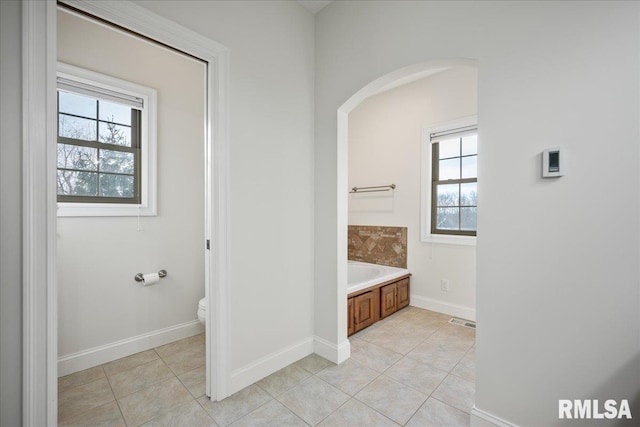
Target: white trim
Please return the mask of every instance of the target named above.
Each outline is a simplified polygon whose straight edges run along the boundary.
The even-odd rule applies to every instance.
[[[157,216],[157,90],[110,76],[63,63],[57,62],[57,76],[76,82],[98,87],[112,92],[121,93],[137,98],[142,99],[143,105],[141,112],[141,164],[141,203],[134,205],[107,203],[57,203],[57,217],[118,216]]]
[[[471,411],[470,415],[471,427],[518,427],[517,425],[486,412],[476,408],[474,405]]]
[[[476,127],[478,123],[477,115],[462,118],[431,126],[422,130],[421,153],[421,176],[420,180],[421,196],[420,234],[422,243],[434,243],[473,246],[476,245],[476,236],[464,236],[433,234],[431,232],[431,155],[431,134],[475,125]]]
[[[133,354],[141,352],[204,332],[204,326],[197,320],[154,331],[97,347],[66,355],[58,358],[58,377],[66,375],[96,366]]]
[[[411,294],[410,299],[412,306],[450,315],[453,316],[472,321],[476,321],[476,309],[474,308],[452,303],[417,295]]]
[[[336,146],[337,166],[337,186],[336,190],[337,204],[336,256],[337,276],[336,280],[337,292],[336,298],[337,328],[337,341],[342,342],[346,339],[347,325],[346,307],[347,293],[347,250],[348,196],[349,187],[348,182],[348,114],[363,101],[394,82],[421,73],[442,68],[458,66],[477,66],[477,61],[469,59],[451,59],[449,60],[435,60],[416,64],[394,71],[379,78],[368,84],[354,94],[343,104],[337,109],[337,142]]]
[[[56,425],[57,415],[57,381],[55,365],[50,362],[57,357],[57,308],[55,266],[55,153],[55,111],[55,94],[56,24],[55,1],[22,1],[22,109],[23,179],[22,183],[23,207],[23,379],[22,422],[24,426]]]
[[[257,360],[242,368],[233,371],[231,375],[230,392],[234,393],[297,361],[313,353],[313,338],[310,337],[296,343],[290,345]]]
[[[314,353],[334,363],[339,364],[347,360],[351,354],[351,348],[349,339],[344,339],[340,345],[336,345],[315,335],[314,340]]]

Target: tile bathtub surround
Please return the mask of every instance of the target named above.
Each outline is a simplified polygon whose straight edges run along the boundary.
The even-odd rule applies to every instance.
[[[348,259],[351,260],[402,268],[407,268],[407,227],[378,226],[348,225]]]
[[[314,354],[308,356],[219,402],[212,402],[205,396],[204,335],[196,336],[64,377],[59,379],[59,426],[107,425],[112,426],[275,426],[440,426],[444,425],[467,426],[475,392],[475,330],[448,324],[448,316],[412,307],[408,307],[351,337],[352,357],[341,365],[336,365]],[[415,330],[417,334],[402,334],[407,330]]]

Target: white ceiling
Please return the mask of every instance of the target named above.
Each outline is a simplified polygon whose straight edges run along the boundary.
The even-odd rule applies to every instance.
[[[318,12],[332,2],[334,0],[298,0],[296,1],[312,13],[314,14]]]

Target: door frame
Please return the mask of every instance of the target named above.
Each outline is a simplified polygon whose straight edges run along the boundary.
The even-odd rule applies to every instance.
[[[23,198],[23,421],[24,426],[57,425],[57,357],[56,208],[56,69],[57,57],[56,0],[22,0],[22,68],[23,180],[22,184]],[[59,0],[67,5],[202,59],[207,63],[206,80],[205,154],[205,239],[211,241],[210,250],[205,250],[205,294],[208,299],[206,338],[206,392],[214,400],[220,400],[229,395],[230,368],[229,219],[230,190],[229,185],[229,48],[128,1],[108,2],[95,2],[84,0]]]

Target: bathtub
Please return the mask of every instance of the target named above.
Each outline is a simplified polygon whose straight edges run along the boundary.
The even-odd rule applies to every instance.
[[[354,261],[348,261],[348,278],[347,293],[348,295],[354,292],[409,274],[409,271],[406,269],[387,266]]]

